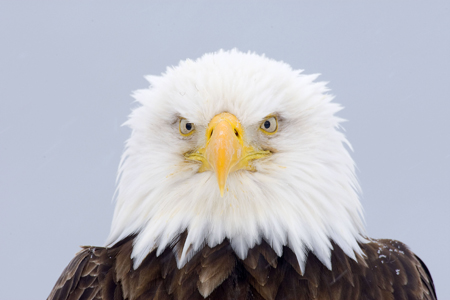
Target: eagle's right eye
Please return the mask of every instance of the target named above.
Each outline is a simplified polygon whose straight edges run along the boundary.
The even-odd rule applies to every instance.
[[[194,123],[192,123],[187,120],[183,118],[180,118],[179,125],[179,129],[180,133],[184,136],[187,136],[193,133],[195,129]]]

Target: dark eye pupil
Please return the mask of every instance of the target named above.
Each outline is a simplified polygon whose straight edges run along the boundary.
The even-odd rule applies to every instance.
[[[192,128],[192,123],[186,123],[186,125],[185,126],[188,131],[190,131]]]
[[[269,127],[270,129],[271,122],[270,124],[270,120],[269,122],[268,120],[264,122],[264,128],[268,129]]]

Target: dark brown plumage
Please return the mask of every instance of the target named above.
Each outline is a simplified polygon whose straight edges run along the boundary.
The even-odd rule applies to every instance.
[[[402,243],[394,240],[373,240],[369,243],[360,245],[366,257],[357,257],[358,263],[351,259],[333,242],[332,271],[328,270],[313,254],[309,253],[304,274],[302,275],[294,253],[286,246],[283,250],[283,256],[278,257],[269,245],[265,242],[249,250],[247,258],[241,261],[235,254],[227,240],[213,248],[206,246],[199,252],[181,269],[177,269],[176,256],[173,249],[168,248],[158,258],[154,251],[148,255],[138,269],[133,270],[130,258],[134,237],[130,237],[110,248],[96,247],[84,247],[68,265],[57,282],[48,299],[53,300],[68,299],[72,300],[91,299],[115,300],[172,299],[182,300],[195,299],[258,299],[262,300],[317,299],[323,300],[380,299],[437,299],[432,278],[423,262]],[[183,243],[185,235],[182,235],[177,243]]]

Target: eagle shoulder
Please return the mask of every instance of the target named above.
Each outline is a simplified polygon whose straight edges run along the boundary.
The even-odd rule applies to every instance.
[[[63,271],[47,299],[48,300],[70,300],[93,299],[123,299],[116,297],[122,294],[121,288],[121,284],[117,282],[114,267],[116,260],[115,259],[120,247],[111,248],[87,246],[83,246],[81,251],[79,251],[68,265]]]
[[[406,245],[399,241],[387,239],[371,239],[369,243],[365,244],[360,244],[366,256],[365,261],[368,266],[365,270],[364,268],[355,269],[359,277],[368,281],[360,280],[361,283],[374,288],[368,290],[374,290],[371,294],[373,298],[377,287],[381,295],[387,295],[381,299],[437,299],[433,281],[431,276],[425,264]],[[387,296],[392,294],[391,298]]]

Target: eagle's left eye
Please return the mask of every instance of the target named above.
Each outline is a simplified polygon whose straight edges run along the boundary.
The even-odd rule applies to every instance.
[[[193,133],[195,129],[194,123],[192,123],[187,120],[183,118],[180,118],[179,125],[179,129],[180,133],[184,136],[187,136]]]
[[[261,123],[260,127],[264,133],[272,134],[276,132],[278,128],[277,118],[274,116],[270,116],[272,117],[268,117]]]

